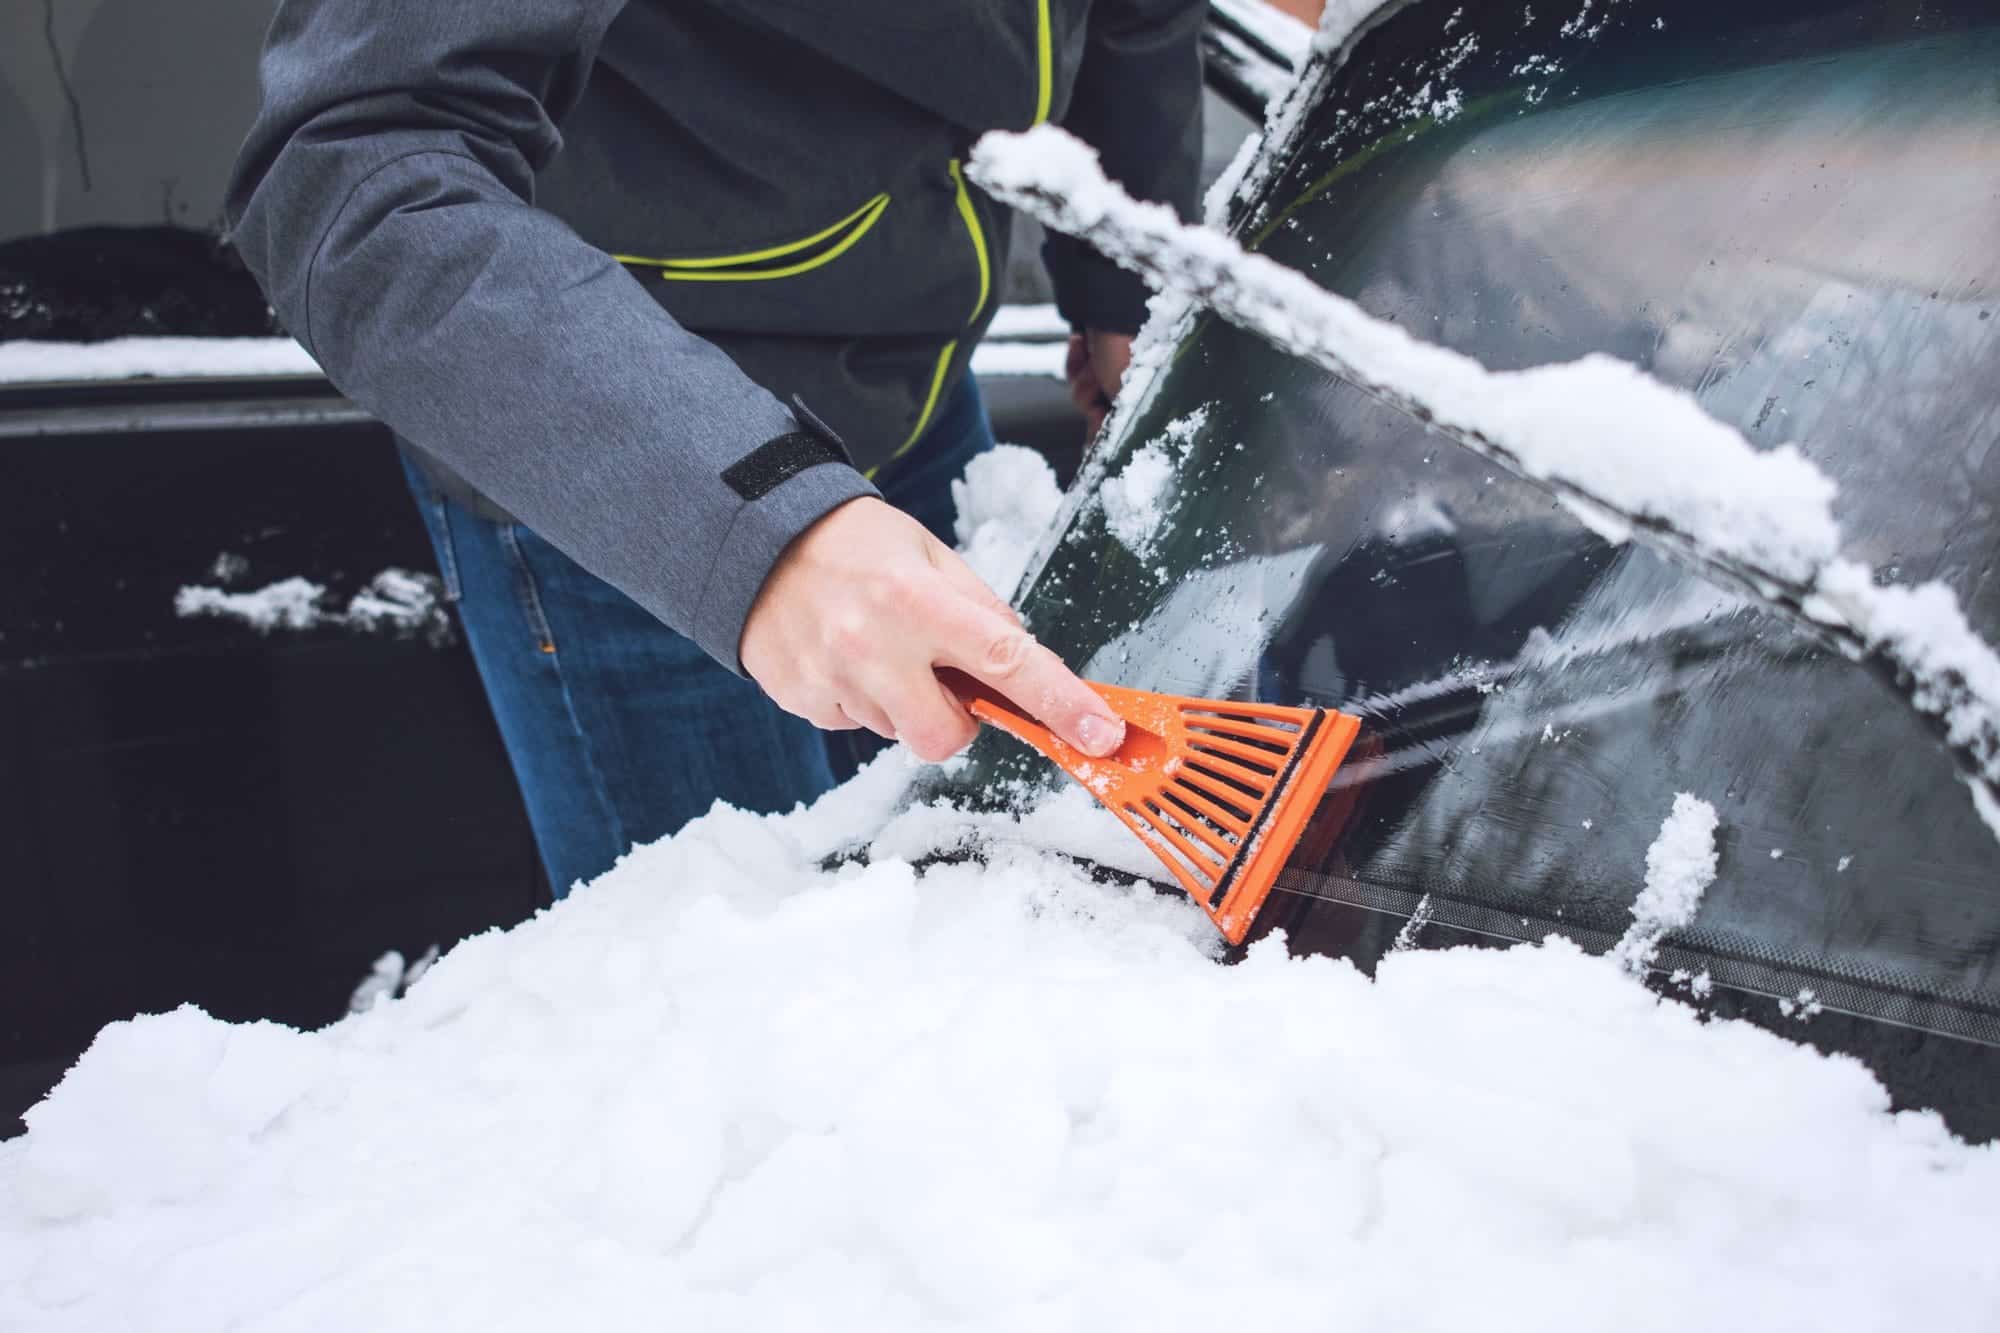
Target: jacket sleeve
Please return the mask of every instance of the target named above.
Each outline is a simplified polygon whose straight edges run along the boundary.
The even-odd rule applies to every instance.
[[[1202,129],[1202,80],[1199,35],[1205,5],[1187,0],[1098,0],[1090,8],[1083,56],[1062,125],[1099,151],[1106,174],[1135,197],[1171,204],[1185,220],[1196,215]],[[1123,270],[1075,239],[1050,233],[1043,254],[1063,317],[1074,327],[1135,334],[1144,320],[1148,291],[1142,279]]]
[[[830,448],[801,433],[793,415],[716,348],[680,327],[621,266],[532,203],[533,173],[560,148],[559,118],[578,101],[602,35],[624,0],[282,0],[261,62],[262,105],[232,178],[227,205],[236,244],[282,320],[347,396],[734,670],[743,623],[767,573],[792,538],[834,506],[873,489]]]

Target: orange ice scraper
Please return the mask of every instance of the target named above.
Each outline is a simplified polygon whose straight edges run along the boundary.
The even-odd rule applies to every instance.
[[[1127,724],[1123,744],[1110,756],[1096,759],[1075,749],[985,685],[954,671],[949,682],[976,718],[1001,728],[1038,750],[1091,792],[1148,846],[1231,944],[1242,944],[1359,731],[1359,719],[1333,710],[1180,697],[1088,682]]]

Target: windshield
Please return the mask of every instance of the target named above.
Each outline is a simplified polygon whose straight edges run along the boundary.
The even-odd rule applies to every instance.
[[[1548,499],[1328,375],[1208,317],[1199,317],[1086,475],[1096,492],[1077,505],[1021,603],[1035,633],[1090,677],[1169,692],[1334,706],[1364,718],[1363,736],[1342,774],[1354,811],[1314,874],[1288,875],[1269,915],[1301,946],[1351,952],[1358,906],[1398,929],[1410,915],[1484,938],[1535,939],[1555,929],[1595,949],[1620,936],[1675,793],[1695,793],[1718,810],[1721,869],[1693,927],[1672,936],[1661,962],[1736,988],[1984,1043],[2000,1042],[2000,893],[1995,840],[1924,723],[1892,692],[1782,619],[1637,547],[1607,545]],[[1440,0],[1397,7],[1358,41],[1235,226],[1244,242],[1422,336],[1508,370],[1608,351],[1687,391],[1762,448],[1792,441],[1839,483],[1847,552],[1905,583],[1943,579],[1988,641],[2000,637],[2000,455],[2000,244],[2000,16],[1986,3],[1679,5],[1468,6]],[[1043,774],[1004,738],[983,737],[954,786],[966,795]]]

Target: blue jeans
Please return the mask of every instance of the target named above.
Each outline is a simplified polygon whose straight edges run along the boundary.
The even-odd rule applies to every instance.
[[[772,813],[818,797],[853,765],[852,751],[844,748],[837,766],[820,732],[771,704],[753,684],[721,666],[610,585],[594,577],[522,524],[496,522],[446,496],[406,457],[405,468],[507,749],[551,887],[557,897],[610,868],[628,848],[672,833],[719,798],[744,809]],[[949,487],[973,456],[993,445],[992,428],[975,381],[968,373],[916,446],[877,477],[885,496],[951,545],[954,510]]]

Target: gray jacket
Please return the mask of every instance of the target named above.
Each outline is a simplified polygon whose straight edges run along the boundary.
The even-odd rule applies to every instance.
[[[736,670],[742,624],[771,566],[793,537],[837,504],[873,489],[865,476],[915,440],[961,373],[993,310],[1006,218],[962,178],[957,164],[979,132],[1055,119],[1101,148],[1109,170],[1137,193],[1192,210],[1199,132],[1198,3],[1160,0],[283,0],[262,59],[263,106],[240,158],[228,201],[235,242],[281,318],[342,390],[422,452]],[[1062,308],[1074,325],[1134,331],[1144,291],[1101,259],[1058,239],[1046,254]]]

